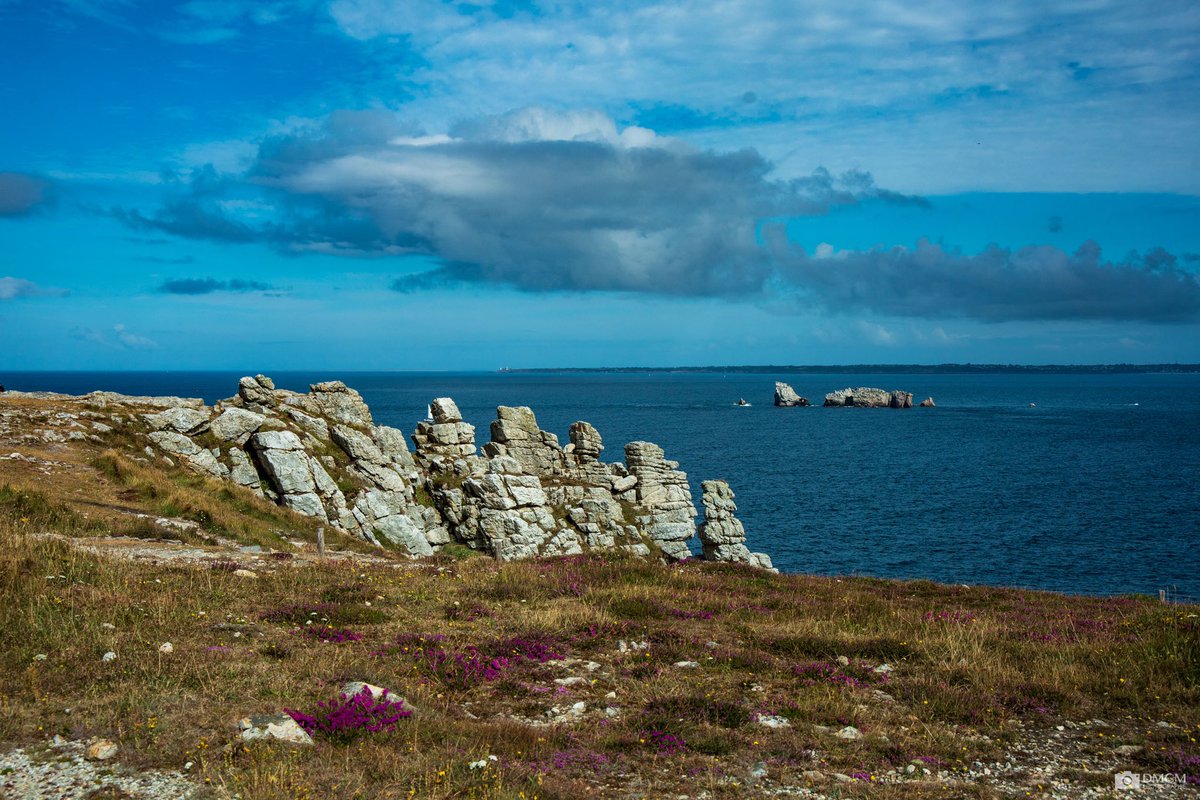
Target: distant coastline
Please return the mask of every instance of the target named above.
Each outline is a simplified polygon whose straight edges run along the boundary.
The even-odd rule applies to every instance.
[[[1185,374],[1200,373],[1200,364],[1114,364],[1068,365],[966,364],[948,363],[935,365],[919,364],[794,365],[681,366],[669,367],[618,367],[502,368],[497,372],[509,374],[584,373],[722,373],[755,374],[1097,374]]]

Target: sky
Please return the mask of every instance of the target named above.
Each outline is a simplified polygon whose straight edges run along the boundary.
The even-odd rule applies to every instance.
[[[930,0],[577,2],[573,0],[196,0],[180,3],[127,0],[0,0],[0,375],[4,369],[484,370],[542,367],[971,362],[1044,364],[1200,362],[1200,6],[1189,0]]]

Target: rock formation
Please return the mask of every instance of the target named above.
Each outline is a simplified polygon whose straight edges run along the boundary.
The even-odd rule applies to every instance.
[[[778,407],[793,407],[797,406],[804,407],[810,406],[807,398],[798,395],[789,384],[782,382],[775,382],[774,405]]]
[[[727,482],[720,480],[702,481],[702,501],[704,509],[704,520],[699,529],[704,558],[708,560],[749,564],[769,570],[773,569],[770,557],[764,553],[751,553],[744,544],[746,537],[742,522],[735,517],[736,507],[734,495]]]
[[[897,390],[890,392],[881,389],[860,387],[837,390],[825,395],[824,406],[838,406],[908,408],[912,408],[912,393]]]
[[[933,397],[928,397],[920,403],[920,407],[935,407],[935,403]]]
[[[491,440],[477,450],[474,426],[466,423],[452,398],[433,399],[428,419],[417,423],[411,453],[401,430],[376,424],[360,394],[339,381],[313,384],[307,394],[277,389],[271,379],[261,375],[241,379],[237,395],[208,406],[198,400],[88,395],[86,400],[95,407],[136,402],[152,410],[137,417],[149,454],[202,474],[234,483],[291,509],[379,545],[397,547],[414,556],[429,555],[454,541],[503,560],[579,553],[591,550],[622,550],[639,556],[688,559],[698,515],[686,474],[655,444],[638,441],[624,447],[625,463],[602,463],[603,439],[594,426],[580,420],[569,427],[569,442],[564,448],[555,434],[541,429],[531,408],[500,406],[490,428]],[[748,552],[727,483],[704,483],[703,557],[770,568],[770,558]]]

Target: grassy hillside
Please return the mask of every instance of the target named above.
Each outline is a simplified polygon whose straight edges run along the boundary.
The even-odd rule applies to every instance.
[[[37,445],[16,436],[4,445],[21,456],[0,461],[0,748],[41,746],[56,734],[69,739],[109,738],[121,747],[115,763],[140,769],[186,770],[204,796],[254,798],[500,798],[825,796],[874,798],[1107,796],[1116,771],[1200,774],[1200,621],[1197,607],[1169,606],[1147,598],[1082,598],[1015,590],[865,579],[770,575],[756,570],[694,561],[668,566],[610,556],[503,564],[465,554],[414,562],[346,540],[330,541],[333,558],[315,558],[312,523],[235,488],[136,461],[115,439]],[[306,747],[240,740],[238,718],[286,709],[313,714],[350,679],[385,686],[417,707],[413,714],[377,731],[351,725]]]

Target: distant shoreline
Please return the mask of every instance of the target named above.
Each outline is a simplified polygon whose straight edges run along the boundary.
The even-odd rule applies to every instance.
[[[968,364],[912,364],[803,365],[680,366],[672,367],[619,367],[501,368],[498,372],[506,374],[591,373],[622,373],[631,374],[676,373],[807,374],[1098,374],[1189,374],[1200,373],[1200,364],[1116,364],[1070,365]]]

